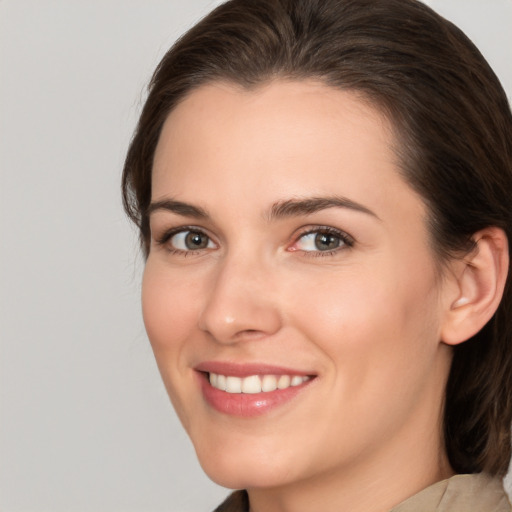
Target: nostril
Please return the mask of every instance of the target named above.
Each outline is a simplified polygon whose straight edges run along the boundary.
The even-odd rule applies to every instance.
[[[254,340],[266,337],[267,335],[269,335],[262,331],[254,329],[246,329],[238,332],[234,335],[234,339],[238,341],[239,340]]]

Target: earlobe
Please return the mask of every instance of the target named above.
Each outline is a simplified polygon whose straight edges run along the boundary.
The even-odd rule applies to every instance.
[[[479,332],[492,317],[496,311],[502,298],[508,272],[509,262],[508,242],[505,233],[499,228],[491,227],[478,232],[474,236],[475,248],[464,259],[457,262],[457,270],[453,275],[456,293],[450,297],[441,332],[441,340],[446,344],[455,345],[465,341]]]

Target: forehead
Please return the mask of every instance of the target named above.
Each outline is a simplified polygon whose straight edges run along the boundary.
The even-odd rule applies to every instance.
[[[281,141],[288,135],[306,135],[304,129],[306,124],[315,129],[329,128],[334,124],[358,124],[360,128],[373,135],[386,145],[394,140],[392,125],[376,106],[371,104],[364,94],[357,91],[334,88],[316,80],[287,80],[279,79],[248,89],[232,83],[216,82],[204,85],[192,91],[172,110],[163,126],[160,142],[180,136],[184,139],[190,133],[210,137],[221,134],[218,130],[211,132],[212,124],[219,128],[226,127],[228,123],[239,123],[244,129],[237,142],[249,135],[251,129],[263,135],[262,130],[276,132],[282,126],[288,122],[287,131],[279,133]],[[156,160],[163,144],[158,144]],[[297,125],[291,134],[292,125]]]
[[[370,201],[376,207],[386,199],[384,193],[401,194],[414,203],[421,202],[397,172],[398,164],[394,149],[395,139],[391,124],[383,114],[353,91],[340,90],[315,81],[291,81],[277,80],[250,90],[230,84],[216,83],[203,86],[189,94],[170,114],[164,125],[155,155],[153,173],[153,201],[171,194],[175,199],[190,200],[190,194],[206,203],[212,203],[219,197],[240,206],[238,198],[245,197],[245,206],[258,200],[269,203],[282,200],[284,196],[301,196],[341,194],[359,202]]]

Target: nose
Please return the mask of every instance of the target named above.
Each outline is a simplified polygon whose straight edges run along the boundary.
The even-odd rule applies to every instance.
[[[219,343],[228,344],[238,343],[243,340],[258,339],[273,335],[280,329],[282,324],[275,284],[272,273],[261,260],[231,257],[224,260],[216,270],[212,278],[211,286],[200,315],[199,324],[200,329],[208,333]]]

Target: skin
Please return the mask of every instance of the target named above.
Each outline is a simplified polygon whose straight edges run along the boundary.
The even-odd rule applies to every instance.
[[[385,117],[351,92],[342,91],[311,81],[277,81],[249,91],[227,84],[211,84],[195,90],[171,112],[164,126],[154,159],[152,201],[181,201],[204,211],[205,217],[158,208],[151,213],[151,244],[143,281],[143,311],[146,328],[168,393],[207,474],[223,486],[248,489],[252,511],[385,511],[434,482],[451,475],[441,436],[442,399],[451,360],[451,348],[441,341],[444,323],[458,292],[446,274],[442,278],[428,239],[425,204],[398,174],[393,133]],[[259,417],[241,418],[220,413],[205,403],[194,366],[206,360],[281,365],[317,376],[295,399]],[[271,216],[272,207],[293,199],[344,197],[362,208],[334,206],[309,213],[297,210],[291,215]],[[304,233],[327,227],[349,235],[349,242],[330,252],[319,250]],[[185,251],[178,236],[160,242],[167,230],[192,227],[204,233],[205,248]]]

